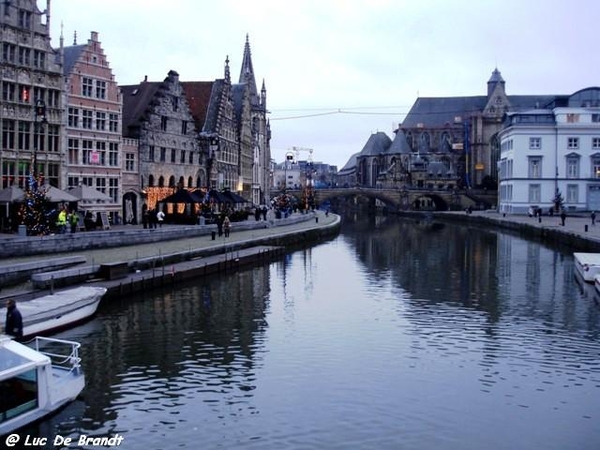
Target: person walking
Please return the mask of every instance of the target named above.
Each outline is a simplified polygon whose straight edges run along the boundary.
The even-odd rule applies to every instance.
[[[565,226],[566,214],[565,210],[563,209],[561,212],[560,216],[561,220],[561,225],[564,226]]]
[[[68,218],[70,226],[71,232],[72,233],[76,233],[79,220],[79,216],[77,212],[78,211],[73,210],[69,215]]]
[[[229,237],[231,224],[228,216],[225,216],[224,220],[223,221],[223,229],[225,237]]]
[[[165,218],[165,215],[163,211],[161,210],[159,210],[156,215],[158,224],[161,229]]]
[[[60,234],[64,234],[66,232],[67,220],[67,212],[66,207],[63,206],[58,215],[57,223],[59,231]]]
[[[15,300],[9,299],[6,305],[7,310],[6,314],[5,329],[5,334],[12,336],[18,340],[23,337],[23,326],[21,312],[17,309]]]
[[[592,211],[591,216],[591,223],[593,227],[595,224],[596,215],[595,211]]]

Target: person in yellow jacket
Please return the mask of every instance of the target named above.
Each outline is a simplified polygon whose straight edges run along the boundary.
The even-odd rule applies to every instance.
[[[57,224],[59,233],[63,235],[66,231],[67,221],[67,212],[66,207],[63,206],[58,215]]]

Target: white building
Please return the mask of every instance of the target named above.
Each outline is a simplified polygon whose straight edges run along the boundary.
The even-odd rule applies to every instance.
[[[541,109],[507,113],[506,125],[499,134],[501,148],[499,166],[499,212],[519,214],[527,213],[530,207],[541,208],[546,214],[554,204],[555,196],[559,193],[566,211],[583,211],[600,210],[600,87],[582,89],[570,96],[556,97],[552,103]]]

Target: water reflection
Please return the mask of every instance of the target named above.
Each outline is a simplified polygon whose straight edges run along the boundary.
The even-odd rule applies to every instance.
[[[104,306],[95,320],[62,336],[81,341],[88,386],[80,406],[41,424],[33,432],[52,437],[53,433],[75,437],[83,433],[106,437],[118,432],[125,436],[125,448],[361,448],[528,449],[594,448],[600,446],[598,394],[600,390],[600,311],[592,296],[584,296],[574,280],[571,254],[487,229],[447,224],[439,226],[391,217],[367,219],[349,217],[344,222],[342,235],[330,242],[294,252],[272,264],[229,275],[199,280],[174,290],[157,291]]]

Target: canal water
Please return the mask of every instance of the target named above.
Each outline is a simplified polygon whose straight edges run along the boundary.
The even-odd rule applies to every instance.
[[[600,449],[600,308],[590,288],[576,283],[571,250],[523,240],[518,236],[476,227],[388,217],[365,219],[346,218],[340,236],[316,246],[295,251],[277,262],[235,273],[104,304],[95,320],[63,333],[59,337],[81,341],[87,384],[83,397],[50,419],[24,431],[32,435],[49,437],[123,437],[121,449],[428,449],[459,450],[502,449]]]

